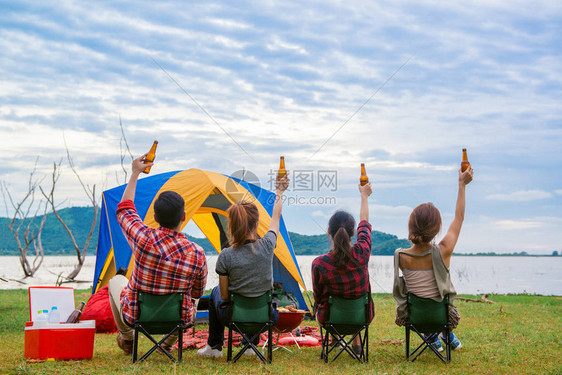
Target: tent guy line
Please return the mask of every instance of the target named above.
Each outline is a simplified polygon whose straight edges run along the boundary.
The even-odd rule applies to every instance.
[[[377,89],[369,98],[365,100],[351,116],[330,136],[324,142],[312,155],[309,159],[310,160],[338,133],[347,123],[351,121],[356,114],[384,87],[413,57],[415,55],[411,55],[408,59],[391,74]]]
[[[193,102],[213,121],[232,141],[252,160],[255,161],[255,159],[236,141],[230,133],[228,133],[226,129],[221,126],[218,122],[205,108],[200,105],[198,101],[177,82],[156,60],[151,56],[150,56],[154,63],[174,82]]]

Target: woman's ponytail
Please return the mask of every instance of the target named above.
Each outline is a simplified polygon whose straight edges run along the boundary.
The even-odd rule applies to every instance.
[[[343,268],[352,258],[351,249],[351,238],[354,234],[355,222],[354,218],[348,213],[344,211],[337,211],[331,218],[329,222],[329,231],[332,236],[333,244],[333,252],[336,268]]]
[[[245,244],[252,234],[257,228],[259,217],[259,213],[256,206],[253,203],[245,201],[239,201],[234,204],[227,210],[228,216],[228,228],[230,245],[236,248]]]

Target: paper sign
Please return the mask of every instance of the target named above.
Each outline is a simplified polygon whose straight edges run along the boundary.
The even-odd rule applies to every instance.
[[[29,287],[30,320],[33,321],[37,320],[39,310],[44,310],[51,311],[52,306],[56,306],[59,313],[61,322],[65,322],[68,318],[75,308],[74,289],[69,287]]]

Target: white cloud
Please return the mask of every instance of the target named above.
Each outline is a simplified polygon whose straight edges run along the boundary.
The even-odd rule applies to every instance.
[[[413,209],[412,207],[400,205],[401,206],[394,206],[386,205],[374,204],[370,206],[370,211],[371,215],[377,218],[390,218],[388,217],[397,218],[401,218],[406,222]]]
[[[380,3],[365,1],[349,3],[289,2],[258,3],[235,9],[227,3],[211,1],[186,7],[182,2],[116,3],[43,2],[40,10],[29,1],[0,13],[0,87],[4,88],[0,108],[0,138],[7,140],[7,152],[18,157],[5,161],[0,179],[23,186],[37,154],[46,165],[64,155],[62,131],[66,134],[76,164],[89,184],[115,181],[114,174],[119,171],[119,114],[134,154],[144,151],[156,136],[162,142],[156,171],[194,167],[229,173],[243,166],[264,177],[283,153],[291,168],[338,169],[338,206],[358,215],[357,167],[365,161],[375,190],[371,202],[373,223],[379,229],[404,237],[407,218],[415,204],[431,199],[448,219],[454,210],[459,149],[467,146],[477,174],[468,194],[468,210],[493,217],[472,233],[472,250],[507,241],[486,233],[488,228],[532,228],[542,235],[532,240],[545,248],[556,243],[553,226],[532,227],[541,219],[515,219],[509,214],[522,208],[521,217],[530,218],[562,212],[558,199],[544,201],[548,206],[516,204],[561,196],[560,180],[552,172],[561,162],[557,152],[562,141],[560,93],[562,86],[562,65],[557,30],[562,2],[482,2],[437,4],[433,1]],[[252,161],[151,61],[151,55],[252,155]],[[309,207],[297,211],[302,217],[324,223],[333,208]],[[303,224],[288,208],[289,225],[297,232],[318,232],[316,223]],[[311,159],[311,155],[376,92],[375,96]],[[70,174],[64,192],[72,199],[81,199]],[[415,55],[378,93],[378,89],[410,55]],[[518,238],[505,246],[513,247],[526,238]],[[530,191],[525,182],[537,181]]]
[[[534,229],[542,227],[544,224],[538,221],[526,220],[500,220],[492,223],[495,228],[502,230],[517,230]]]
[[[249,29],[250,25],[246,23],[240,22],[234,20],[222,18],[208,18],[207,20],[210,24],[214,24],[225,28],[240,29]]]
[[[307,53],[306,49],[296,44],[291,43],[284,41],[278,36],[273,36],[272,40],[266,44],[266,48],[273,51],[278,51],[283,50],[297,52],[295,53],[306,55]]]
[[[485,198],[492,200],[508,201],[515,202],[519,202],[539,200],[546,199],[552,197],[552,194],[548,192],[539,190],[522,190],[510,193],[504,194],[495,194],[489,195]]]
[[[324,211],[318,210],[314,210],[310,215],[312,216],[324,218],[329,218],[330,216],[326,213]]]

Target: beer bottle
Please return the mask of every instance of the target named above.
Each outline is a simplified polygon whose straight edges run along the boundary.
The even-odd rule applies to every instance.
[[[466,148],[464,148],[463,147],[462,152],[461,171],[464,172],[470,166],[470,162],[468,161],[467,152]]]
[[[366,185],[369,181],[368,177],[366,173],[365,164],[363,163],[361,163],[361,168],[360,185],[362,186]]]
[[[153,162],[155,158],[155,154],[158,143],[158,142],[159,141],[155,140],[150,150],[146,156],[145,155],[144,161],[145,163],[149,163]],[[144,168],[143,173],[149,174],[148,173],[150,172],[151,168],[151,166]]]
[[[280,179],[288,174],[285,168],[285,163],[284,156],[281,156],[280,159],[280,163],[277,175],[277,179]]]
[[[66,322],[67,323],[78,323],[80,320],[80,316],[81,318],[82,311],[85,305],[85,302],[81,302],[79,306],[71,313]]]

